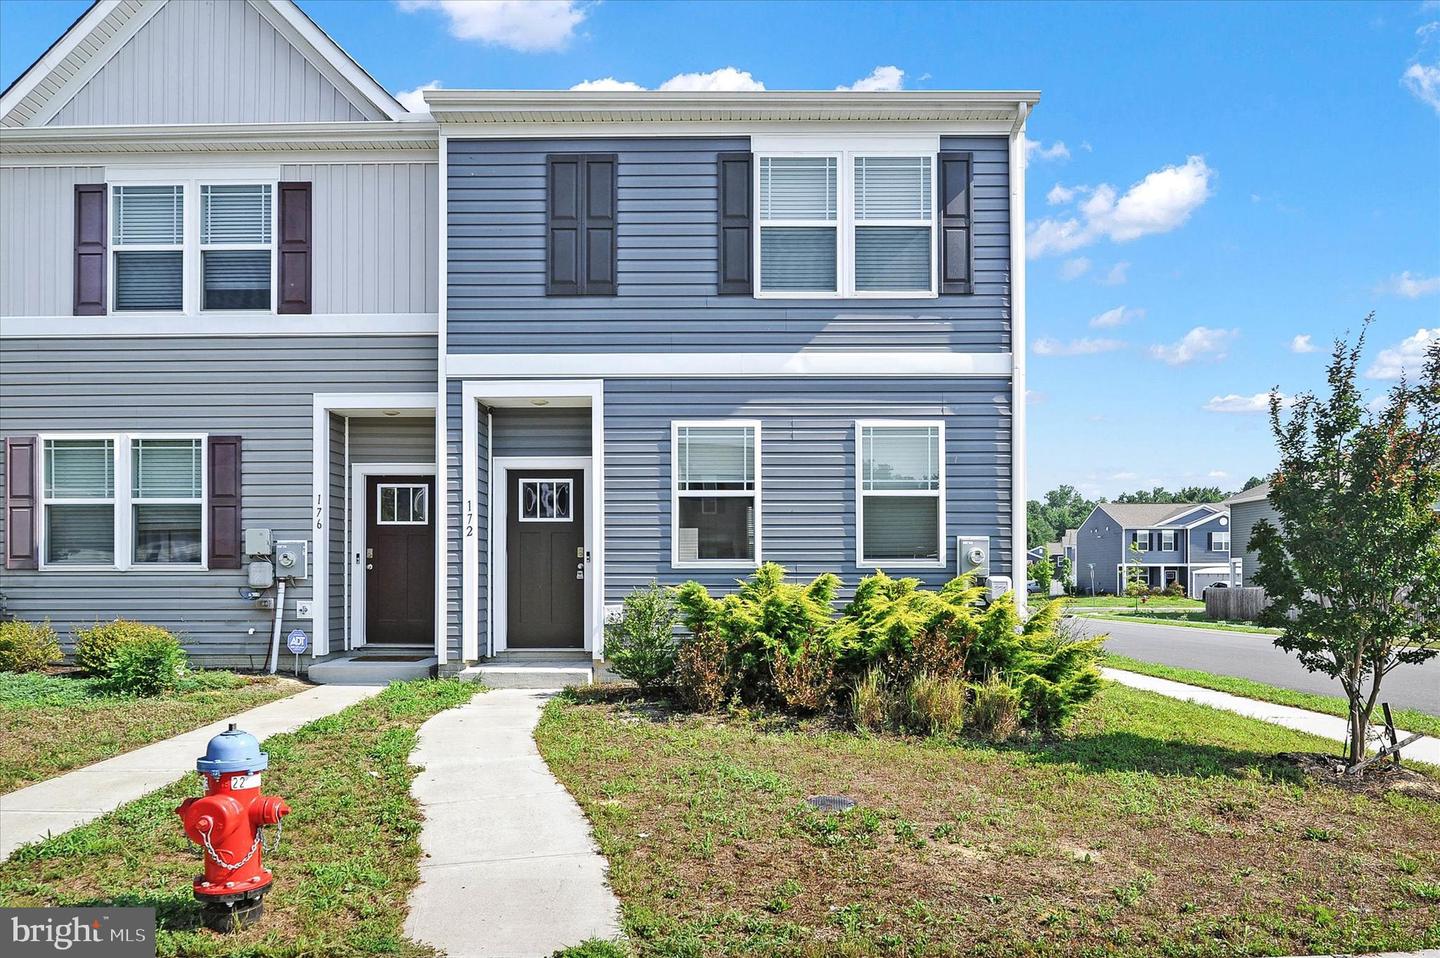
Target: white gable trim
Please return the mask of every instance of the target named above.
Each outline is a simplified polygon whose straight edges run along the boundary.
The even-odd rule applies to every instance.
[[[121,0],[101,0],[93,6],[48,50],[0,97],[0,117],[9,115],[38,85],[42,79],[50,74],[60,62],[70,55],[95,26],[119,6]]]

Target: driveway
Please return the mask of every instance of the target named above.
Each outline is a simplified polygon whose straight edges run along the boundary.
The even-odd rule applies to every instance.
[[[1337,696],[1344,694],[1338,682],[1304,669],[1294,656],[1274,646],[1272,636],[1255,634],[1151,624],[1077,618],[1086,634],[1110,634],[1107,650],[1139,660],[1244,678],[1294,690]],[[1440,715],[1440,659],[1434,659],[1423,665],[1401,665],[1384,678],[1381,697],[1395,708],[1411,708]]]

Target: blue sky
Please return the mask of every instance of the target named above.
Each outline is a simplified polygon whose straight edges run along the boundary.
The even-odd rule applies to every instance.
[[[563,88],[600,79],[656,87],[831,89],[867,78],[872,86],[910,89],[1039,88],[1044,96],[1028,127],[1038,144],[1028,172],[1031,496],[1064,481],[1105,496],[1152,484],[1238,484],[1273,465],[1267,420],[1250,409],[1272,385],[1287,393],[1320,386],[1331,341],[1375,309],[1367,384],[1379,392],[1440,333],[1440,2],[1239,4],[640,3],[621,1],[473,6],[442,0],[301,0],[303,7],[385,86],[399,94],[435,82],[449,88]],[[88,5],[84,2],[0,2],[0,82],[8,84]]]

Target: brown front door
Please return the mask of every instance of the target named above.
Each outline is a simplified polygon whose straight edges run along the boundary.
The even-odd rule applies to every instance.
[[[507,646],[511,648],[583,648],[584,598],[585,577],[583,472],[578,470],[529,470],[509,472],[507,496]]]
[[[434,644],[435,565],[434,488],[433,476],[369,476],[366,481],[366,534],[365,643]]]

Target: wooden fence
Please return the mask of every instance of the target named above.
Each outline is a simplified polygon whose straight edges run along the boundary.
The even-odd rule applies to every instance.
[[[1268,603],[1263,587],[1247,587],[1216,588],[1212,587],[1204,591],[1206,617],[1213,620],[1242,621],[1255,621]]]

